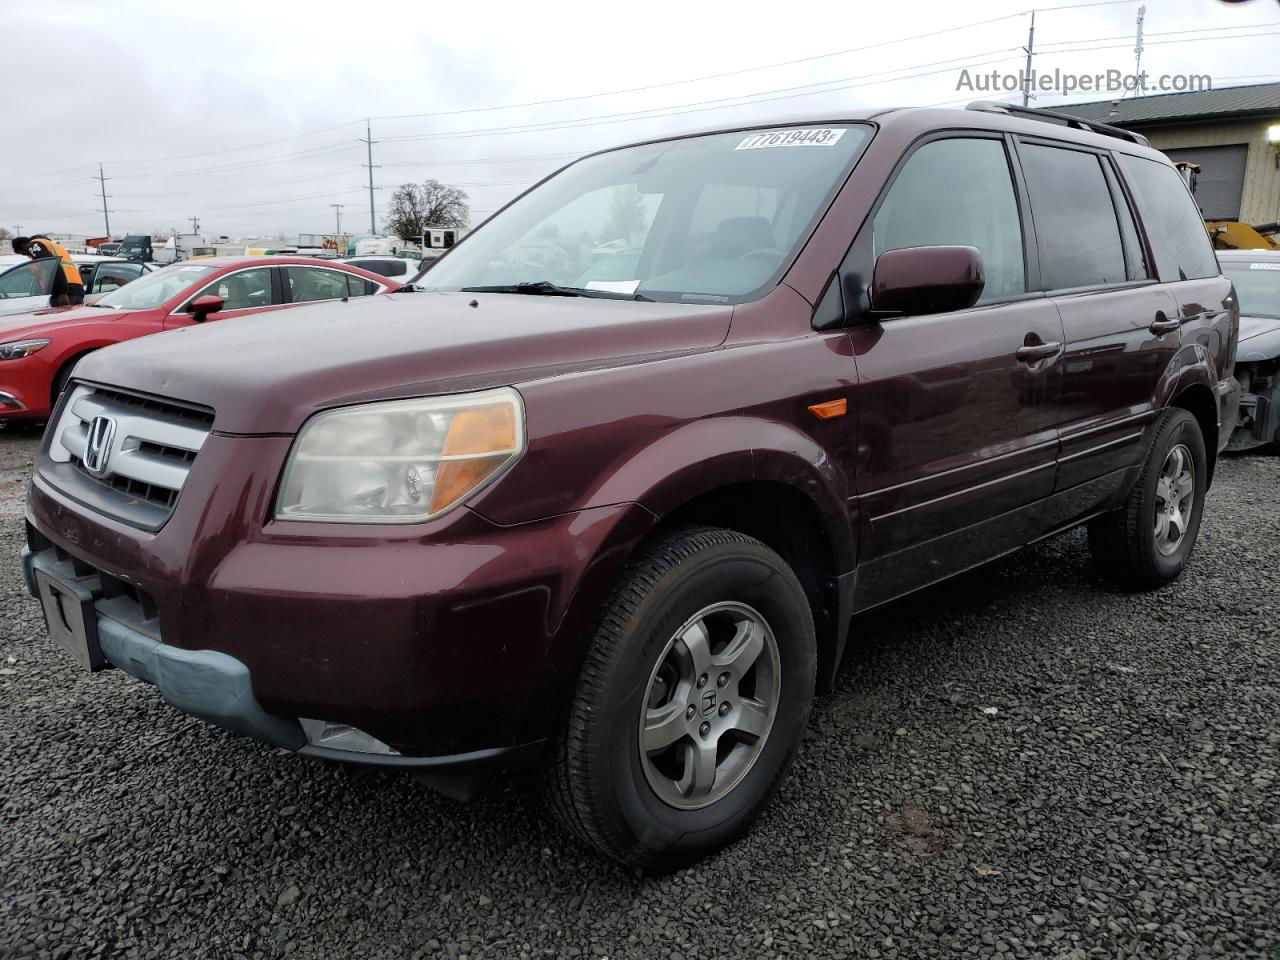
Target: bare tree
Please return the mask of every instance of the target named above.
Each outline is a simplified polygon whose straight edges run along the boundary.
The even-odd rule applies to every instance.
[[[392,193],[385,229],[404,240],[420,237],[430,228],[454,228],[467,226],[470,214],[467,194],[461,189],[430,179],[420,184],[402,184]]]
[[[638,189],[633,185],[628,185],[617,190],[612,197],[610,208],[610,218],[601,237],[605,241],[618,239],[629,240],[632,235],[643,230],[647,219],[643,199]]]

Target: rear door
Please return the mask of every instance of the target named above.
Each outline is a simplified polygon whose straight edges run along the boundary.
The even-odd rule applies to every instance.
[[[1107,479],[1141,457],[1143,431],[1155,415],[1155,389],[1180,344],[1176,300],[1155,278],[1135,225],[1133,212],[1106,152],[1059,142],[1019,137],[1018,152],[1034,216],[1043,286],[1061,313],[1067,343],[1063,366],[1061,438],[1061,462],[1056,484],[1059,491],[1097,480],[1097,488],[1081,507],[1089,509],[1113,493]]]
[[[371,295],[381,290],[383,286],[365,277],[332,268],[303,265],[287,265],[282,267],[284,296],[287,303],[296,304],[318,302]]]
[[[128,262],[99,263],[92,269],[86,296],[102,294],[118,288],[141,276],[145,270],[145,264]]]
[[[1145,226],[1160,279],[1177,302],[1182,344],[1196,344],[1202,357],[1211,365],[1219,381],[1229,378],[1234,355],[1235,320],[1231,302],[1231,284],[1220,272],[1220,267],[1195,203],[1175,169],[1159,161],[1121,154],[1118,159],[1120,170],[1133,195]]]
[[[1062,327],[1054,303],[1038,293],[1037,271],[1009,143],[1001,134],[973,133],[942,135],[918,145],[902,164],[856,242],[845,271],[870,277],[875,257],[889,249],[942,244],[973,245],[982,253],[987,285],[977,306],[956,312],[888,319],[850,328],[859,379],[858,395],[859,605],[876,604],[1013,548],[1036,535],[1029,509],[1052,492],[1057,455]]]

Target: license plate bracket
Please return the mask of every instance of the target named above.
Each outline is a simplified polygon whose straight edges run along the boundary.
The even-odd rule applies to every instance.
[[[49,636],[91,673],[112,666],[101,651],[97,630],[97,616],[94,607],[94,594],[89,583],[96,584],[97,578],[93,576],[71,580],[53,575],[38,565],[33,570]]]

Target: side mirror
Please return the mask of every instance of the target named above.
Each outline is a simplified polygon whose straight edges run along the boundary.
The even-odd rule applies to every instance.
[[[221,296],[206,294],[195,299],[190,306],[190,312],[195,322],[204,322],[210,314],[216,313],[222,309],[225,301]]]
[[[942,245],[889,250],[877,257],[871,288],[871,307],[875,314],[923,315],[965,309],[973,306],[981,296],[985,285],[985,275],[981,254],[975,247],[960,245]]]

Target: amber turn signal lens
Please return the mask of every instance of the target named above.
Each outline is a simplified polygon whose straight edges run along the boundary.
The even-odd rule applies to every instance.
[[[444,457],[468,457],[462,460],[445,460],[440,464],[436,478],[430,508],[432,514],[442,511],[482,483],[507,460],[517,445],[517,427],[512,404],[496,404],[491,406],[460,411],[451,424],[442,452]]]
[[[838,399],[809,405],[808,409],[820,419],[825,420],[843,416],[847,413],[847,398]]]

